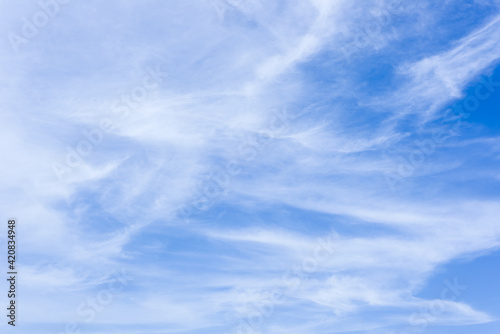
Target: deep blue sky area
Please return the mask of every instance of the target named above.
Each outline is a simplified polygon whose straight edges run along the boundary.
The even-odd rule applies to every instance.
[[[492,86],[493,91],[489,97],[483,101],[481,101],[477,110],[470,112],[470,116],[467,120],[475,125],[480,126],[480,130],[479,134],[485,136],[495,136],[499,134],[500,128],[500,66],[497,65],[488,77],[491,77]],[[477,85],[477,80],[476,85],[464,91],[467,96],[474,96]],[[489,82],[489,79],[484,77],[481,79]],[[478,82],[481,86],[481,81]]]

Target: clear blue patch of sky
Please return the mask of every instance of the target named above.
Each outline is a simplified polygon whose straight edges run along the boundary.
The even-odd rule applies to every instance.
[[[462,301],[476,309],[487,313],[495,317],[500,317],[498,305],[500,305],[500,290],[498,287],[498,279],[500,275],[500,249],[487,254],[471,254],[460,259],[457,259],[437,269],[434,274],[429,280],[425,288],[415,296],[428,299],[439,299],[441,295],[441,291],[447,287],[445,280],[452,282],[457,279],[459,284],[467,286],[457,298],[457,301]]]
[[[496,136],[500,134],[500,66],[497,66],[494,70],[491,76],[483,76],[482,80],[489,82],[488,77],[490,77],[492,81],[496,86],[493,92],[489,92],[487,89],[483,88],[479,90],[479,94],[485,94],[490,93],[490,96],[483,100],[478,99],[477,98],[476,91],[478,85],[485,87],[481,82],[477,83],[477,81],[465,91],[466,95],[460,104],[465,105],[467,97],[469,101],[473,100],[478,100],[478,107],[471,111],[469,116],[466,121],[480,126],[482,136]],[[472,102],[467,102],[470,103],[470,109],[474,105]]]

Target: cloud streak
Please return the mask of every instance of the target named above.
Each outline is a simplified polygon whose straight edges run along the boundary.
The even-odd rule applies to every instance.
[[[391,190],[385,176],[400,168],[400,157],[410,156],[412,144],[437,131],[452,132],[439,121],[452,103],[467,99],[470,85],[492,78],[500,53],[498,4],[493,1],[478,2],[463,26],[445,18],[466,13],[456,0],[441,4],[421,2],[416,7],[406,2],[367,1],[363,6],[342,1],[319,0],[264,3],[257,1],[184,1],[156,2],[118,1],[63,4],[37,34],[12,49],[12,33],[41,8],[36,2],[2,5],[3,50],[11,50],[0,57],[4,130],[0,134],[0,147],[9,161],[1,166],[2,211],[17,216],[22,244],[21,291],[26,291],[22,305],[47,305],[43,309],[25,306],[26,333],[60,332],[72,321],[87,332],[162,333],[239,333],[245,324],[252,332],[359,332],[368,333],[419,328],[492,323],[499,316],[472,298],[468,289],[455,294],[439,295],[461,276],[451,271],[446,281],[432,282],[434,276],[455,261],[494,252],[500,245],[497,158],[497,135],[482,137],[473,118],[463,120],[460,136],[454,134],[434,149],[416,171]],[[135,279],[87,324],[78,313],[78,305],[104,289],[114,271],[123,268]],[[379,31],[368,46],[359,48],[346,59],[343,48],[351,48],[366,25],[361,22],[379,22]],[[336,235],[334,253],[317,262],[321,242]],[[480,93],[491,93],[478,109],[494,102],[497,93],[483,83]],[[271,310],[262,309],[277,290],[282,294]],[[480,150],[484,168],[473,165]],[[429,296],[425,290],[436,285],[439,293]],[[195,208],[186,222],[185,209]]]

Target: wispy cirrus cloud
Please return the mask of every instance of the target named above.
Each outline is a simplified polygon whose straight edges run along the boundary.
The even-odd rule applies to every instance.
[[[498,58],[498,4],[494,1],[476,1],[471,8],[452,0],[442,4],[376,1],[357,4],[344,1],[279,1],[271,3],[244,1],[171,1],[167,3],[127,1],[68,3],[32,38],[14,53],[7,37],[0,42],[5,52],[1,55],[3,120],[0,145],[8,162],[1,166],[3,195],[0,208],[19,219],[25,292],[24,303],[45,304],[46,308],[25,308],[26,331],[63,331],[66,323],[74,321],[91,332],[237,332],[243,322],[255,332],[357,332],[371,333],[422,326],[421,318],[407,319],[418,310],[440,300],[441,310],[426,318],[426,328],[493,323],[497,316],[484,301],[477,301],[465,290],[458,299],[439,299],[446,283],[431,281],[447,265],[466,256],[477,257],[498,249],[500,242],[497,161],[497,133],[485,139],[475,131],[481,127],[472,119],[465,120],[462,132],[436,147],[416,171],[392,190],[384,177],[398,168],[413,144],[438,128],[448,134],[450,130],[436,121],[451,103],[466,97],[469,85],[482,79],[499,81],[492,73]],[[78,306],[101,291],[116,268],[125,268],[135,279],[88,323],[78,313]],[[61,183],[52,166],[66,161],[69,147],[76,149],[91,129],[101,129],[102,119],[111,119],[113,126]],[[207,209],[199,209],[186,223],[181,216],[182,209],[193,205],[215,173],[236,161],[240,170],[227,184],[213,183],[219,194]],[[33,0],[24,4],[3,4],[2,27],[5,36],[23,26],[22,18],[41,9]],[[314,258],[320,240],[336,234],[335,252],[318,263],[314,271],[303,266]],[[153,69],[161,69],[161,77],[143,100],[139,89]],[[266,317],[259,308],[275,290],[284,294]],[[376,23],[379,28],[361,48],[356,42],[368,23]],[[269,132],[269,123],[285,109],[287,117],[280,131]],[[438,284],[438,294],[431,297],[423,292]],[[450,272],[449,280],[462,282],[458,272]],[[263,323],[253,323],[248,317],[261,314]],[[466,15],[462,24],[446,18]],[[346,60],[345,47],[357,47]],[[496,89],[482,106],[495,99]],[[50,285],[51,295],[39,292]]]

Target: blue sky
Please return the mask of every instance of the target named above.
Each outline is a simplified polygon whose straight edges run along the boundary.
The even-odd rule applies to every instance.
[[[500,0],[397,1],[294,0],[286,1],[239,0],[105,1],[0,1],[1,57],[2,153],[0,206],[5,222],[10,216],[18,219],[19,261],[18,327],[12,328],[2,321],[1,332],[34,333],[119,333],[142,334],[179,333],[368,333],[372,334],[449,333],[498,333],[500,329],[498,266],[500,259]],[[0,231],[2,248],[6,248],[6,228]]]

